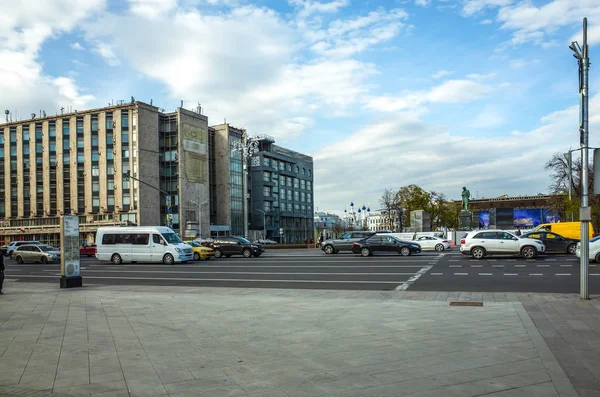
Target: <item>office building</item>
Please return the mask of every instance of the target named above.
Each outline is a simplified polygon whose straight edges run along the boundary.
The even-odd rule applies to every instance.
[[[168,225],[181,233],[188,223],[197,225],[201,216],[208,220],[209,208],[200,204],[209,200],[208,127],[207,116],[181,108],[169,114],[147,103],[135,102],[132,97],[132,102],[93,109],[0,124],[0,192],[0,217],[3,221],[0,231],[5,241],[23,239],[40,240],[53,245],[59,244],[59,216],[64,215],[79,215],[82,241],[91,241],[98,227],[123,224],[152,225]],[[209,234],[209,221],[202,226],[204,233]]]
[[[313,177],[313,161],[312,157],[290,150],[274,144],[274,138],[267,135],[260,135],[254,138],[259,141],[259,151],[251,157],[249,165],[249,187],[250,199],[249,212],[251,237],[255,239],[264,238],[266,232],[266,238],[281,242],[303,242],[313,236],[313,206],[314,202]]]

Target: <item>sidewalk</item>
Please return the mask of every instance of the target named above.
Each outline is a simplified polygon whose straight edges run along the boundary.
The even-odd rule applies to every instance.
[[[582,396],[596,396],[593,365],[582,379],[577,366],[596,357],[590,353],[600,351],[598,308],[600,301],[582,302],[572,296],[545,296],[534,294],[489,294],[352,291],[327,291],[133,286],[88,287],[61,291],[57,285],[7,282],[0,300],[0,396],[56,397],[79,396],[109,397],[140,396],[253,396],[257,397],[376,396],[463,397],[484,395],[492,397],[541,396],[573,397],[578,395],[542,336],[552,339],[563,352],[557,355],[568,372],[574,367],[571,380]],[[448,306],[453,301],[484,301],[483,307]],[[579,353],[566,353],[576,344]],[[539,332],[526,309],[538,324]]]

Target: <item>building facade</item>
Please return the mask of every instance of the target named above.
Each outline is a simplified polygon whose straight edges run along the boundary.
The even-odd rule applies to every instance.
[[[41,118],[0,124],[0,197],[0,217],[3,221],[0,231],[5,241],[24,239],[39,240],[55,246],[59,244],[59,216],[64,215],[79,215],[82,241],[91,241],[99,226],[127,224],[148,225],[168,225],[181,233],[188,222],[196,222],[199,216],[196,202],[200,203],[209,198],[208,169],[208,128],[206,116],[182,108],[170,113],[161,112],[157,107],[140,102],[131,103]],[[208,234],[208,222],[204,228]]]
[[[310,239],[313,235],[313,209],[314,205],[313,172],[313,161],[312,157],[275,145],[273,136],[262,135],[255,138],[259,145],[259,151],[251,157],[249,165],[249,213],[251,238],[265,238],[280,242],[300,243]]]

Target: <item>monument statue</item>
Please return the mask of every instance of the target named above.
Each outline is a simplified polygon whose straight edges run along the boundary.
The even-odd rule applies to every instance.
[[[463,186],[461,195],[462,197],[462,206],[464,211],[468,211],[468,206],[470,198],[470,194],[469,190],[465,187],[464,188]]]

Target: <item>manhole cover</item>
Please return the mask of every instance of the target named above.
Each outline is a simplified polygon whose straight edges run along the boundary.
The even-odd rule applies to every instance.
[[[471,301],[451,301],[450,304],[450,306],[472,306],[481,307],[483,306],[483,302]]]

